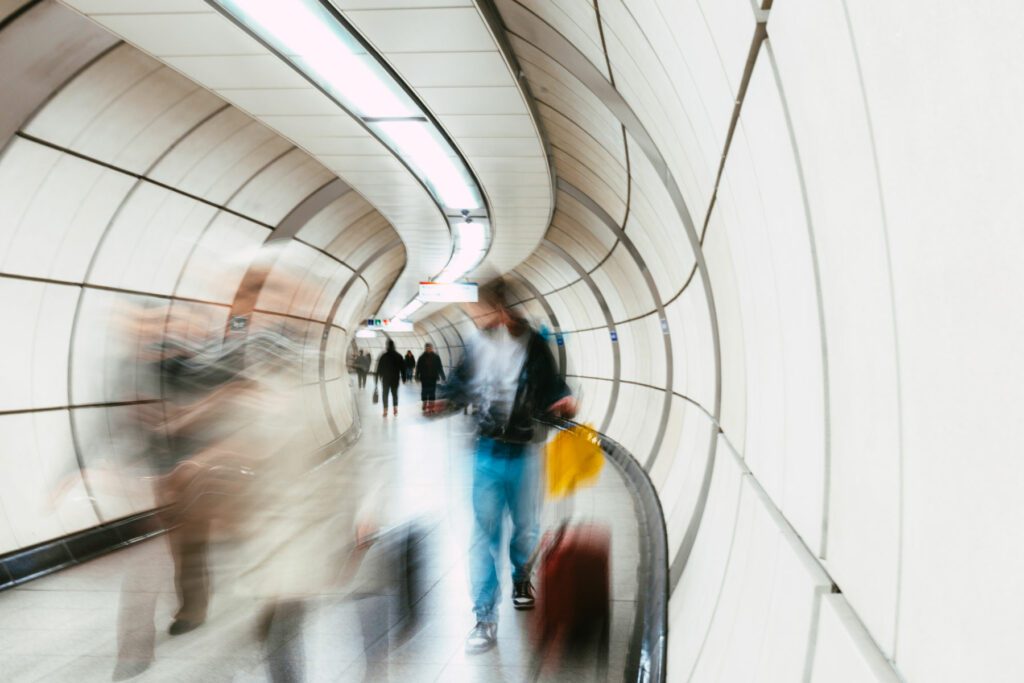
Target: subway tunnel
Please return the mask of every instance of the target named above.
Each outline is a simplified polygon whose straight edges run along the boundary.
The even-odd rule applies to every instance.
[[[287,324],[297,343],[295,449],[325,457],[409,448],[436,438],[405,388],[402,414],[386,426],[348,366],[359,349],[376,359],[391,340],[402,354],[433,344],[450,375],[465,357],[478,324],[466,306],[420,299],[420,282],[506,282],[511,310],[538,328],[580,408],[575,418],[601,433],[608,475],[582,505],[615,519],[615,589],[623,591],[620,653],[600,680],[673,681],[1016,681],[1024,678],[1021,544],[1013,530],[1021,511],[1022,293],[1024,58],[1019,46],[1024,10],[1016,3],[753,0],[2,0],[0,10],[0,306],[5,321],[0,366],[0,595],[0,678],[17,680],[261,680],[264,654],[190,668],[160,668],[174,586],[124,592],[166,534],[159,496],[136,480],[132,462],[142,447],[123,425],[165,394],[145,384],[143,336],[125,331],[129,315],[145,315],[162,335],[241,337]],[[154,665],[133,672],[118,667],[125,629],[100,640],[58,622],[152,592],[158,621]],[[329,680],[526,680],[528,666],[414,658],[395,665],[335,670]],[[374,320],[409,320],[411,328],[369,331]],[[455,542],[446,551],[460,567],[466,551]],[[552,680],[590,680],[570,670]]]

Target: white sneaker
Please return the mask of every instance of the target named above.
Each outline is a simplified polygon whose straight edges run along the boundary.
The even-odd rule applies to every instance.
[[[466,643],[465,650],[467,654],[479,654],[487,651],[494,647],[496,643],[496,636],[497,624],[488,622],[478,622],[467,638]]]

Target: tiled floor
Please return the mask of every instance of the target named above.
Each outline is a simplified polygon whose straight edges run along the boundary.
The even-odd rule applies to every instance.
[[[487,654],[465,655],[462,644],[473,623],[468,594],[467,553],[471,517],[469,501],[471,425],[462,417],[436,421],[420,417],[414,386],[402,387],[400,417],[381,419],[378,406],[370,406],[370,387],[358,395],[364,435],[355,447],[356,455],[392,461],[395,475],[387,493],[392,522],[416,518],[427,533],[421,544],[427,554],[423,576],[430,589],[420,603],[422,618],[404,643],[365,626],[378,620],[386,605],[382,597],[343,601],[327,597],[307,602],[298,633],[270,652],[255,636],[263,605],[214,582],[214,595],[208,622],[199,630],[173,638],[165,632],[176,607],[170,556],[165,538],[154,539],[0,594],[0,680],[5,681],[264,681],[283,671],[295,681],[533,681],[531,626],[536,613],[512,611],[506,571],[498,646]],[[546,669],[540,680],[568,681],[621,680],[633,622],[638,550],[635,513],[627,491],[614,467],[607,466],[598,485],[575,496],[573,518],[598,520],[611,526],[613,542],[613,618],[608,668],[601,674],[595,660]],[[545,509],[545,526],[551,526],[557,513],[550,506]]]

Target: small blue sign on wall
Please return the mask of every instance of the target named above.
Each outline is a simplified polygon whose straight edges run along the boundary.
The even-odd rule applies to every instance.
[[[557,334],[556,337],[556,342],[559,347],[565,346],[564,345],[564,339],[562,334]]]
[[[611,341],[613,342],[617,342],[618,338],[617,331],[611,329],[610,333]]]

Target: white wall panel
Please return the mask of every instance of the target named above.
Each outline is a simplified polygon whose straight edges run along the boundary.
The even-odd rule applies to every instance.
[[[900,479],[898,379],[891,292],[884,270],[887,254],[884,218],[873,156],[871,133],[857,71],[856,59],[841,1],[805,5],[781,5],[772,16],[772,49],[777,59],[780,79],[793,121],[794,135],[802,164],[819,257],[829,359],[831,455],[828,567],[883,650],[891,654],[895,636],[899,531]],[[829,98],[819,96],[827,87]]]
[[[622,244],[614,248],[609,258],[596,270],[592,273],[592,277],[605,298],[612,313],[613,319],[618,322],[649,313],[654,309],[654,302],[636,263]]]
[[[1022,57],[1018,37],[1024,22],[1024,7],[1011,1],[988,3],[982,13],[977,5],[873,2],[847,5],[872,126],[888,230],[896,327],[898,331],[902,432],[902,544],[896,665],[908,681],[1011,680],[1024,670],[1024,651],[1015,645],[1024,628],[1018,588],[1007,591],[1005,578],[1024,572],[1024,556],[1020,544],[1007,542],[1015,533],[1022,506],[1019,488],[1024,464],[1016,455],[1024,438],[1019,412],[1024,403],[1024,359],[1019,351],[1024,318],[1017,296],[1023,286],[1019,255],[1024,252],[1024,236],[1017,218],[1024,208],[1018,182],[1024,173],[1024,134],[1018,124],[1022,90]]]
[[[227,207],[268,224],[276,225],[300,202],[334,177],[328,170],[301,150],[294,149],[263,170],[242,188]]]
[[[63,526],[51,507],[46,504],[57,482],[49,479],[39,455],[35,442],[34,415],[28,413],[0,416],[0,481],[3,481],[3,508],[14,537],[17,547],[28,546],[63,534]]]
[[[686,111],[680,108],[674,92],[673,84],[657,55],[653,52],[633,16],[620,0],[615,0],[603,8],[602,14],[607,48],[617,88],[624,96],[659,145],[659,149],[664,157],[675,162],[672,167],[684,196],[694,207],[703,207],[701,199],[709,194],[707,182],[711,177],[701,173],[694,165],[694,159],[686,153],[687,143],[684,138],[690,134],[691,128]]]
[[[622,356],[621,379],[637,382],[657,387],[666,387],[665,361],[666,357],[660,320],[656,313],[637,320],[617,325],[618,342]]]
[[[737,680],[794,681],[802,678],[807,661],[807,653],[816,591],[826,591],[829,586],[827,579],[802,546],[797,546],[779,525],[780,519],[771,512],[748,478],[744,476],[733,548],[725,574],[722,592],[693,676],[694,681]]]
[[[0,209],[7,218],[0,226],[0,269],[9,273],[70,280],[81,280],[98,240],[134,181],[130,177],[25,140],[14,140],[0,159]]]
[[[845,599],[846,595],[825,594],[820,597],[821,605],[817,632],[814,637],[814,657],[809,680],[818,683],[866,683],[876,681],[880,683],[895,683],[900,680],[879,651]]]
[[[748,147],[753,175],[742,181],[755,182],[760,212],[743,213],[743,232],[737,231],[737,237],[762,229],[766,251],[759,256],[774,263],[770,278],[755,284],[762,294],[773,294],[781,344],[774,362],[783,370],[775,401],[781,403],[784,435],[778,445],[767,444],[763,452],[747,446],[746,461],[813,551],[820,550],[823,513],[825,446],[824,379],[820,321],[817,304],[817,283],[814,273],[815,252],[810,241],[802,188],[779,94],[769,60],[763,52],[754,67],[740,120]],[[771,311],[772,302],[761,298],[758,303]],[[752,192],[746,201],[753,206],[755,200]],[[754,227],[759,218],[763,225]]]
[[[160,64],[140,51],[126,45],[113,49],[97,63],[98,68],[87,69],[54,94],[47,106],[43,107],[24,128],[27,133],[47,140],[65,148],[72,148],[83,133],[95,122],[97,115],[111,106],[126,92],[150,75],[162,68]]]
[[[199,240],[184,270],[177,294],[180,296],[221,303],[230,304],[241,280],[253,256],[268,234],[266,229],[245,219],[221,212],[214,219]]]
[[[749,497],[752,493],[742,490],[742,473],[735,459],[722,452],[724,440],[718,436],[720,456],[715,464],[707,503],[687,567],[670,599],[669,608],[670,629],[667,646],[668,680],[689,680],[703,650],[708,631],[716,617],[724,581],[733,553],[739,521],[738,517],[741,495]],[[670,554],[677,550],[670,547]]]
[[[68,364],[70,332],[75,308],[79,294],[78,288],[43,284],[34,291],[19,293],[28,305],[35,305],[35,319],[31,326],[26,325],[25,331],[31,330],[33,336],[30,354],[13,356],[13,361],[23,363],[30,357],[31,376],[26,386],[31,392],[31,402],[23,407],[38,407],[64,405],[67,401]],[[8,333],[15,332],[16,327],[12,325],[8,328]],[[8,377],[7,372],[0,372],[0,376]]]
[[[706,407],[713,406],[715,389],[715,357],[704,287],[699,275],[695,275],[686,290],[674,301],[668,304],[665,309],[670,331],[673,356],[673,389]],[[742,388],[738,388],[740,400],[742,400]],[[736,355],[729,359],[735,363]],[[716,288],[716,304],[719,290]],[[742,372],[742,363],[738,368]]]
[[[217,209],[190,198],[149,183],[139,183],[124,200],[111,223],[106,236],[97,251],[90,276],[87,281],[94,284],[168,295],[172,293],[178,277],[196,241],[214,218]]]

